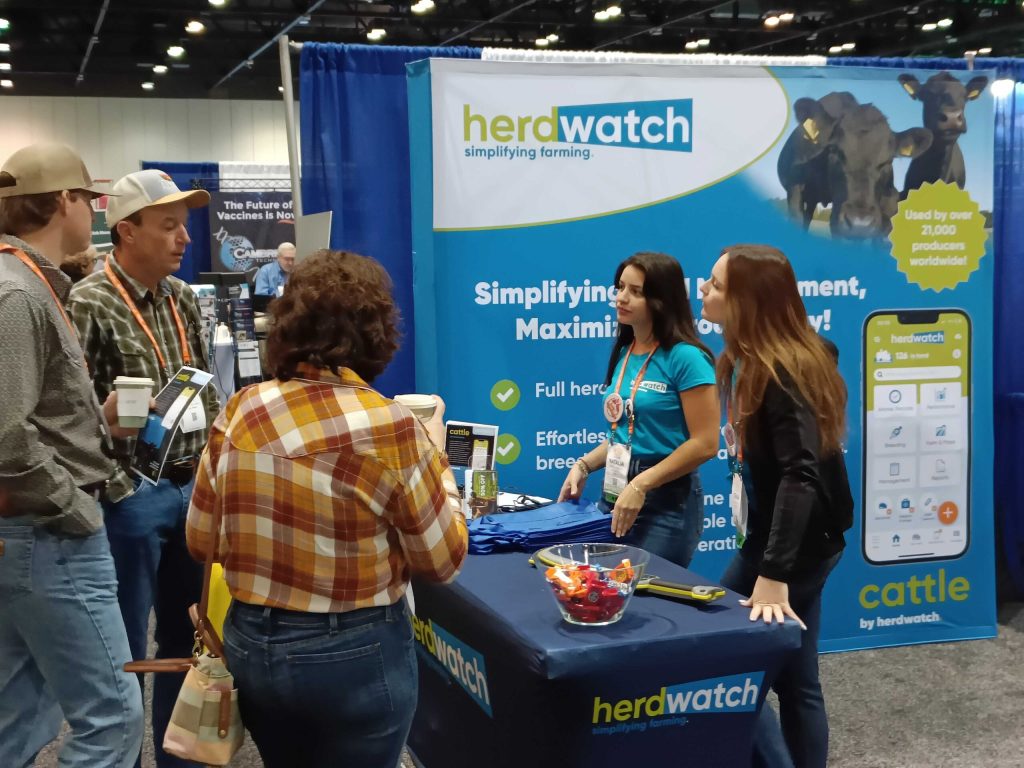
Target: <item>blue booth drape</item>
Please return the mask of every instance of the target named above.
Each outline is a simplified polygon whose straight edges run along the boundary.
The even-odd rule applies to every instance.
[[[480,58],[479,48],[390,47],[305,43],[302,50],[300,70],[300,117],[303,215],[333,210],[331,247],[355,251],[379,260],[392,276],[396,301],[404,320],[402,345],[392,362],[373,384],[386,394],[415,391],[412,265],[411,212],[406,64],[428,58]]]
[[[996,99],[994,162],[995,217],[993,234],[995,251],[994,280],[994,336],[993,359],[995,446],[994,487],[997,537],[1001,538],[1007,567],[1018,591],[1024,593],[1024,474],[1021,470],[1024,465],[1024,356],[1020,355],[1019,333],[1014,322],[1015,308],[1024,304],[1024,85],[1015,85],[1009,94]],[[865,66],[946,70],[966,70],[966,59],[937,59],[838,57],[828,61],[832,66]],[[1024,82],[1024,60],[1005,58],[975,58],[974,69],[995,69],[999,77]]]
[[[210,271],[211,265],[209,207],[191,209],[189,216],[188,229],[192,242],[187,246],[179,269],[176,276],[189,283],[196,283],[200,272]],[[156,168],[168,174],[181,190],[192,189],[196,180],[210,181],[219,179],[219,164],[215,162],[180,162],[142,161],[142,170]]]

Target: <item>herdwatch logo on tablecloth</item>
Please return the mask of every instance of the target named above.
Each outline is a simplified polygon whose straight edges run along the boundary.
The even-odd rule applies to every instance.
[[[414,614],[412,621],[415,636],[420,645],[417,650],[429,659],[440,663],[443,668],[489,716],[493,717],[489,695],[485,663],[482,654],[459,640],[431,620],[424,621]]]
[[[606,701],[599,696],[594,698],[592,717],[593,735],[610,735],[634,732],[643,732],[650,728],[686,725],[688,715],[755,712],[764,677],[764,672],[750,672],[729,676],[695,681],[663,687],[654,695]]]
[[[550,143],[605,146],[681,152],[691,152],[693,147],[693,99],[671,99],[665,100],[563,106],[552,106],[548,113],[528,115],[490,114],[467,103],[463,105],[463,135],[466,157],[528,157],[536,160],[537,148],[513,145],[540,143],[540,157],[562,157],[568,152],[589,159],[589,150],[565,148],[559,149],[542,146]]]

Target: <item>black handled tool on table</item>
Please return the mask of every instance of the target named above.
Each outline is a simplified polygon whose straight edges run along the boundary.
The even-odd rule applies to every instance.
[[[726,596],[726,590],[720,586],[706,585],[690,585],[667,581],[652,574],[641,577],[638,582],[636,589],[637,593],[684,600],[707,604]],[[527,561],[535,568],[538,563],[550,567],[576,564],[552,553],[548,547],[539,551]]]

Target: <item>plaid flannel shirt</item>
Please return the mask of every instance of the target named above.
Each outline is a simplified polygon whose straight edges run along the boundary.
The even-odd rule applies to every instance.
[[[439,582],[453,579],[467,551],[467,530],[457,489],[446,462],[411,412],[374,391],[349,369],[341,369],[341,377],[303,365],[296,379],[261,383],[235,394],[215,422],[199,469],[185,531],[192,556],[203,560],[211,544],[212,514],[219,505],[224,519],[216,551],[232,595],[245,603],[316,613],[338,612],[391,604],[404,594],[410,573]]]
[[[152,332],[171,371],[162,370],[150,340],[136,321],[126,303],[102,270],[91,275],[72,287],[68,308],[77,329],[93,378],[94,387],[101,403],[112,390],[116,376],[147,377],[156,381],[155,395],[185,362],[178,332],[171,310],[169,298],[173,294],[179,316],[185,328],[192,366],[202,370],[208,370],[208,357],[198,302],[189,285],[172,276],[160,281],[155,294],[125,273],[117,262],[115,253],[107,259]],[[168,460],[198,456],[207,442],[208,428],[186,433],[178,432],[170,448]],[[211,384],[202,394],[208,425],[219,411],[219,402],[215,389]],[[133,449],[132,440],[115,440],[115,449],[125,467]],[[122,488],[110,488],[110,496],[114,499],[128,492]],[[120,485],[124,484],[125,476],[120,473]]]

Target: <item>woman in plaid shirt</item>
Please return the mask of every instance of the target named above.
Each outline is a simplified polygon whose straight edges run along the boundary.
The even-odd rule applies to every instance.
[[[198,473],[186,530],[190,551],[201,560],[213,542],[210,527],[215,506],[221,504],[224,524],[216,547],[233,600],[224,629],[226,659],[239,687],[242,717],[268,768],[306,766],[395,767],[408,732],[417,700],[417,675],[411,627],[404,595],[411,574],[440,582],[453,579],[467,551],[467,531],[454,478],[442,450],[442,401],[430,423],[422,424],[406,408],[380,395],[367,384],[384,370],[398,346],[397,315],[387,274],[377,261],[348,252],[320,251],[296,267],[282,297],[270,306],[274,324],[267,342],[267,359],[276,378],[234,394],[214,424]]]

